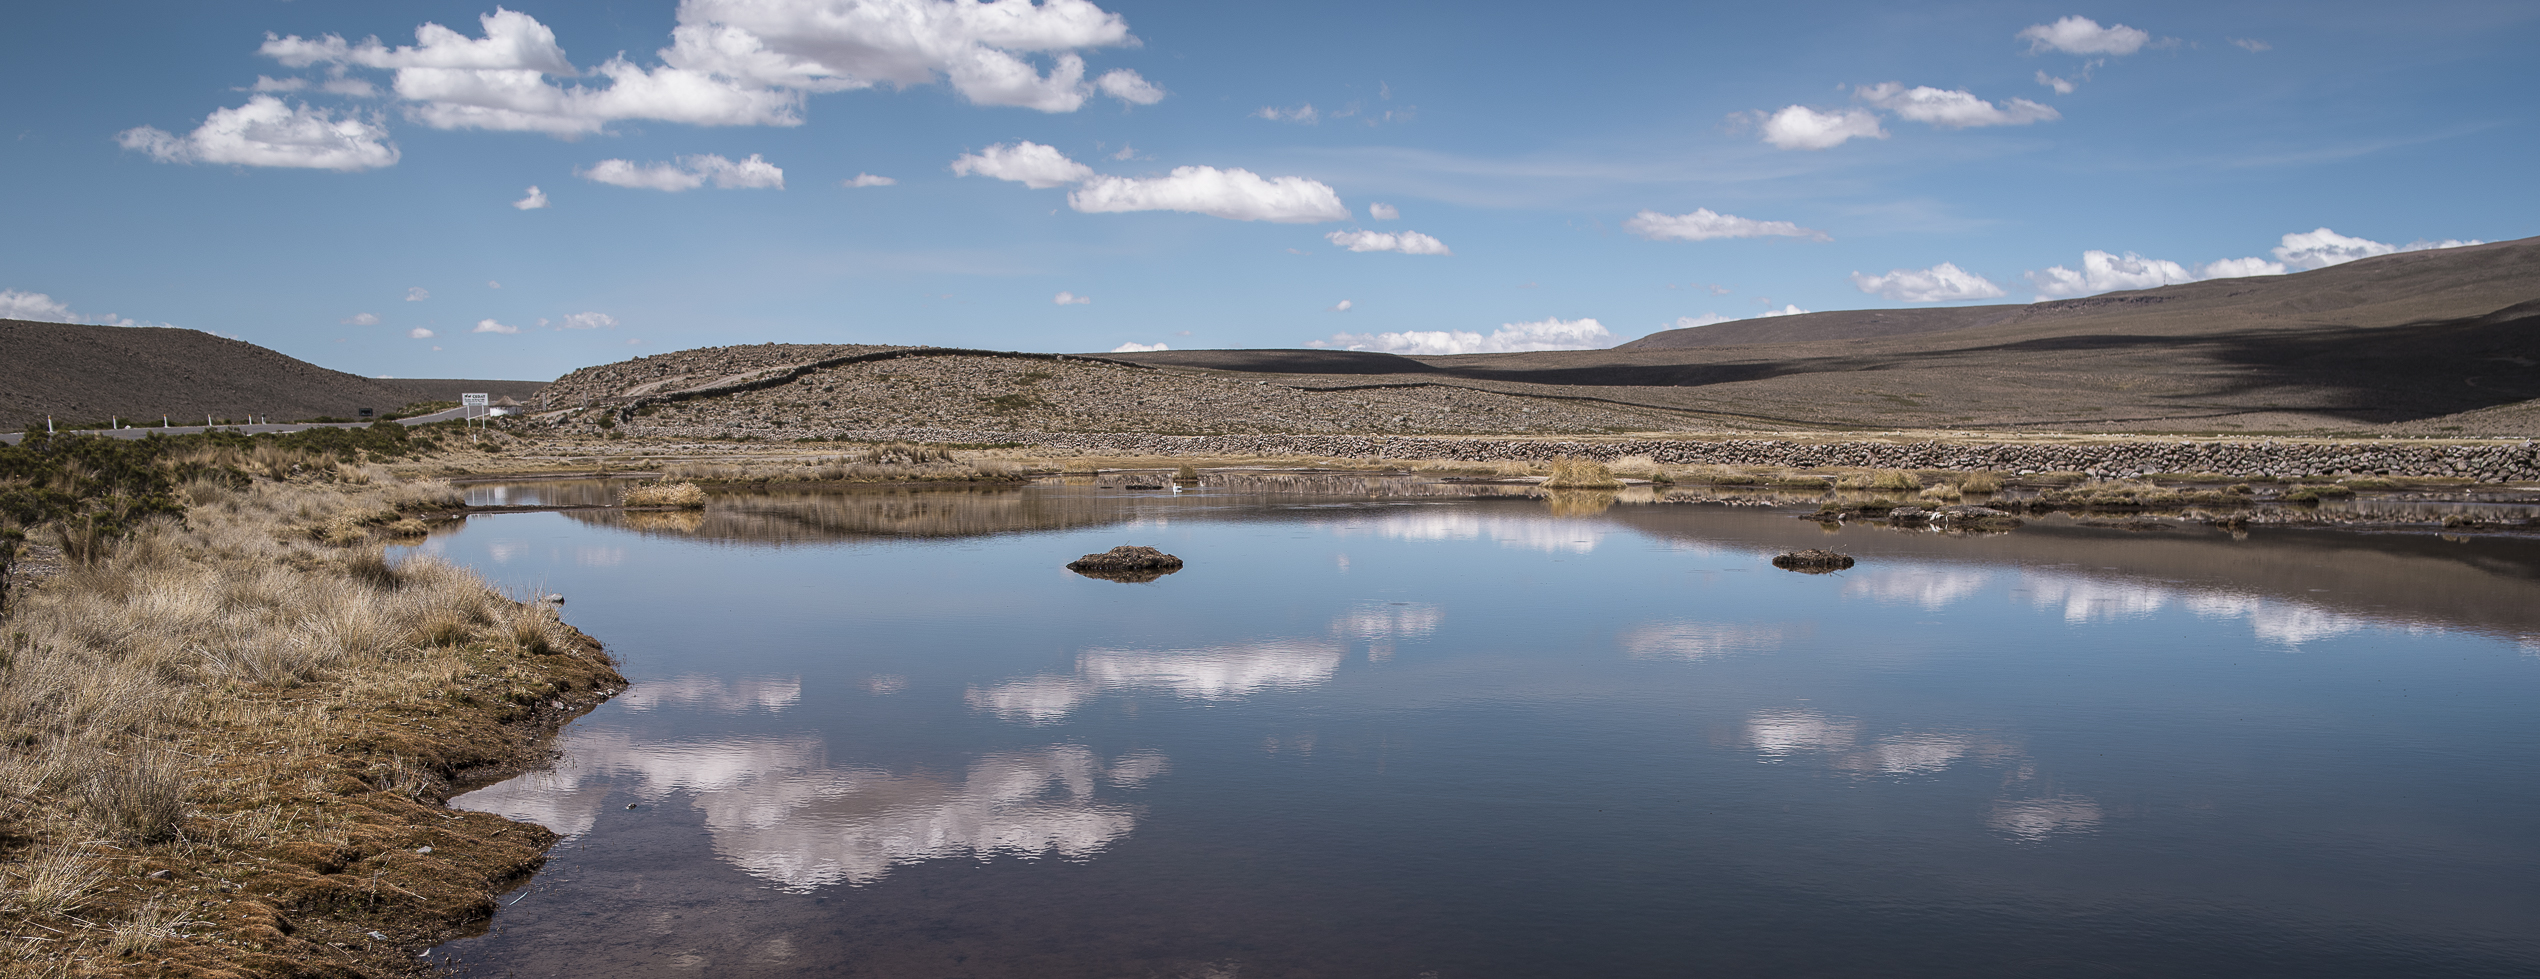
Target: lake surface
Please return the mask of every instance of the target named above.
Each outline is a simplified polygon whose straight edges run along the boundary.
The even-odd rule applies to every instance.
[[[2533,976],[2540,963],[2540,546],[2529,540],[2311,531],[2125,531],[2050,521],[1998,536],[1955,536],[1855,526],[1833,534],[1776,507],[1644,504],[1427,481],[1258,476],[1179,494],[1127,491],[1116,477],[1013,488],[719,495],[703,514],[588,511],[481,516],[420,546],[516,589],[563,593],[569,621],[605,641],[636,686],[567,730],[557,765],[453,802],[545,824],[571,837],[480,937],[442,945],[431,957],[479,976],[1478,977],[1593,976]],[[1060,565],[1118,544],[1153,544],[1188,561],[1185,571],[1142,585],[1084,578]],[[1844,549],[1862,563],[1837,576],[1778,571],[1771,554],[1814,545]],[[597,502],[607,487],[519,484],[502,502]]]

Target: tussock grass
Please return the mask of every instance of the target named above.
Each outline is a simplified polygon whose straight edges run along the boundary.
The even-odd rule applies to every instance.
[[[1919,492],[1923,487],[1922,481],[1913,473],[1905,470],[1885,469],[1838,479],[1837,486],[1844,489],[1890,492]]]
[[[1607,489],[1618,488],[1623,484],[1606,465],[1591,459],[1585,459],[1562,455],[1552,461],[1550,478],[1543,484],[1546,488],[1569,489]]]
[[[486,764],[510,742],[495,720],[526,717],[559,695],[563,664],[615,677],[547,608],[510,601],[469,572],[421,554],[393,560],[374,541],[401,508],[441,505],[456,495],[445,485],[396,482],[381,469],[330,465],[271,479],[194,478],[177,485],[187,514],[141,518],[12,603],[0,625],[0,840],[0,930],[53,939],[0,949],[0,975],[37,974],[59,963],[151,954],[210,957],[286,940],[246,908],[294,907],[295,942],[358,936],[329,923],[335,904],[285,889],[251,900],[195,905],[206,872],[269,889],[317,879],[270,873],[302,853],[335,852],[389,816],[346,793],[369,790],[436,804],[457,764]],[[516,832],[491,844],[520,851],[508,860],[534,859],[536,832]],[[429,720],[468,709],[475,719],[424,739]],[[181,868],[173,879],[146,877],[152,864]],[[460,825],[426,811],[417,817],[436,827]],[[405,894],[438,893],[409,878]]]
[[[707,500],[703,490],[691,482],[657,483],[634,487],[628,490],[623,497],[623,504],[629,506],[660,506],[684,508],[702,508]]]

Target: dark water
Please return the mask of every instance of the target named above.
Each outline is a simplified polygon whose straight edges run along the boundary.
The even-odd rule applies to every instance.
[[[471,975],[1246,976],[2530,976],[2540,971],[2540,554],[2529,541],[2311,532],[2130,532],[2048,524],[1983,538],[1856,528],[1831,536],[1783,510],[1458,496],[1518,489],[1267,477],[1176,496],[1097,485],[724,497],[702,514],[543,513],[480,517],[424,546],[513,586],[562,592],[570,621],[606,641],[637,686],[568,731],[558,767],[464,797],[457,804],[539,821],[573,837],[483,935],[434,951]],[[1059,565],[1120,543],[1155,544],[1189,561],[1184,572],[1138,586],[1080,578]],[[1834,545],[1862,559],[1842,575],[1804,576],[1770,568],[1771,553]]]

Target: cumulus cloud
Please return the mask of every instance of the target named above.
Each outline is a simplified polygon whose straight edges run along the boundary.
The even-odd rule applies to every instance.
[[[479,321],[471,332],[476,333],[515,334],[521,332],[519,327],[499,323],[495,319],[488,318]]]
[[[325,169],[349,172],[394,166],[401,155],[378,122],[349,113],[339,119],[329,110],[286,104],[272,95],[258,94],[241,107],[214,110],[194,131],[181,137],[147,125],[118,133],[118,144],[166,163],[207,163],[249,166]]]
[[[1873,276],[1855,272],[1849,277],[1860,291],[1880,296],[1891,301],[1910,302],[1940,302],[1999,297],[2005,294],[2003,289],[1979,275],[1962,270],[1952,263],[1945,262],[1926,269],[1918,270],[1897,269],[1885,275]]]
[[[428,339],[436,336],[435,332],[427,328],[416,327],[408,332],[409,339]]]
[[[48,294],[10,290],[0,291],[0,319],[12,319],[51,322],[74,322],[79,319],[66,304],[52,299]]]
[[[2284,264],[2255,257],[2218,260],[2198,267],[2197,274],[2199,279],[2233,278],[2284,274],[2287,270]]]
[[[1351,300],[1344,299],[1329,307],[1324,310],[1325,312],[1336,313],[1340,313],[1347,312],[1352,309],[1354,305]]]
[[[2072,82],[2063,78],[2052,76],[2040,68],[2035,75],[2037,83],[2050,88],[2059,94],[2070,94],[2076,90],[2077,86]]]
[[[1253,113],[1254,117],[1275,121],[1282,121],[1312,124],[1319,122],[1320,115],[1313,105],[1307,103],[1291,109],[1283,109],[1265,106]]]
[[[2266,41],[2254,39],[2234,38],[2226,38],[2230,43],[2252,53],[2264,52],[2272,49],[2272,45]]]
[[[608,314],[597,312],[581,312],[566,315],[558,322],[558,328],[566,330],[612,328],[620,324],[618,320]]]
[[[2177,262],[2145,258],[2130,251],[2121,256],[2098,250],[2089,250],[2084,253],[2081,271],[2077,271],[2058,265],[2045,270],[2023,273],[2037,289],[2039,299],[2076,296],[2119,290],[2147,289],[2170,284],[2195,281],[2198,277]]]
[[[1136,178],[1101,175],[1048,146],[1020,140],[1013,144],[1001,144],[957,158],[950,167],[958,175],[976,175],[1022,183],[1038,190],[1072,183],[1080,186],[1068,196],[1069,207],[1084,213],[1116,213],[1158,210],[1184,211],[1231,219],[1299,223],[1345,220],[1352,214],[1329,185],[1293,175],[1266,179],[1245,169],[1192,166],[1178,167],[1165,176]]]
[[[1789,221],[1761,221],[1716,213],[1706,208],[1698,208],[1693,212],[1681,215],[1668,215],[1645,209],[1623,224],[1625,230],[1648,239],[1698,241],[1722,238],[1795,237],[1818,241],[1831,241],[1830,235],[1822,231],[1801,227]]]
[[[1057,305],[1084,305],[1092,303],[1091,297],[1081,296],[1068,291],[1061,291],[1054,296],[1052,302]]]
[[[1327,340],[1309,341],[1306,346],[1325,349],[1369,350],[1408,355],[1441,355],[1593,349],[1611,346],[1617,338],[1593,317],[1566,321],[1554,318],[1541,321],[1505,324],[1488,336],[1475,331],[1415,331],[1360,334],[1340,333]]]
[[[2478,240],[2445,239],[2440,241],[2420,239],[2404,245],[2393,245],[2367,239],[2341,235],[2324,226],[2309,232],[2285,234],[2280,245],[2271,252],[2288,267],[2304,270],[2321,268],[2369,257],[2401,252],[2460,247],[2485,243]]]
[[[897,181],[893,178],[861,172],[854,177],[840,182],[841,186],[857,188],[888,186],[896,185]]]
[[[723,189],[783,189],[783,171],[756,154],[737,162],[712,154],[680,156],[675,163],[638,164],[622,159],[609,159],[575,171],[575,175],[593,181],[622,187],[677,192],[698,188],[709,182]]]
[[[1440,240],[1425,234],[1409,231],[1397,233],[1358,230],[1330,232],[1325,236],[1328,240],[1353,252],[1397,252],[1413,255],[1452,255],[1451,251]]]
[[[1150,344],[1142,344],[1134,342],[1125,342],[1109,351],[1115,353],[1128,353],[1165,351],[1170,349],[1168,344],[1161,342]]]
[[[1394,220],[1399,218],[1399,211],[1395,206],[1383,203],[1371,203],[1368,209],[1371,220]]]
[[[1030,188],[1042,189],[1080,182],[1096,175],[1092,169],[1067,157],[1053,147],[1026,141],[994,145],[974,154],[964,154],[951,164],[952,173],[963,176],[974,175],[1021,183]]]
[[[259,52],[291,68],[319,64],[393,71],[392,88],[413,120],[434,127],[534,131],[569,137],[599,131],[614,121],[645,119],[701,125],[798,125],[807,93],[945,82],[971,103],[1071,112],[1097,92],[1135,104],[1152,104],[1166,93],[1131,70],[1118,68],[1088,82],[1081,50],[1139,44],[1122,19],[1084,0],[688,0],[679,5],[670,45],[656,52],[662,63],[648,68],[618,56],[583,72],[569,61],[551,29],[528,14],[502,9],[480,16],[481,38],[426,22],[411,46],[391,47],[374,38],[354,44],[337,35],[268,37]],[[560,84],[549,79],[578,76],[605,78],[606,84]],[[1049,58],[1046,72],[1029,59]]]
[[[1822,150],[1837,146],[1855,137],[1884,139],[1889,135],[1881,126],[1876,115],[1868,110],[1853,108],[1822,111],[1799,105],[1793,105],[1762,117],[1760,127],[1763,141],[1782,149]]]
[[[2000,107],[1963,90],[1945,90],[1927,86],[1908,88],[1897,82],[1885,82],[1856,89],[1856,96],[1869,105],[1893,113],[1899,117],[1947,129],[1992,126],[2023,125],[2059,119],[2061,115],[2054,108],[2025,99],[2013,98]]]
[[[1699,317],[1686,316],[1680,317],[1671,324],[1661,327],[1667,329],[1687,329],[1737,321],[1742,318],[1723,315],[1715,312],[1707,312]],[[1765,318],[1805,314],[1811,311],[1787,303],[1782,309],[1768,309],[1749,318]]]
[[[520,210],[542,209],[550,207],[549,199],[537,185],[531,185],[522,199],[512,202],[511,206]]]
[[[382,320],[378,315],[367,312],[362,312],[338,322],[344,325],[354,325],[363,326],[376,325]]]
[[[1133,71],[1122,69],[1115,69],[1104,74],[1097,79],[1095,85],[1103,93],[1124,102],[1140,105],[1152,105],[1162,100],[1166,94],[1164,90],[1148,81]]]
[[[1204,214],[1234,220],[1258,220],[1285,223],[1312,223],[1347,220],[1352,214],[1329,185],[1294,175],[1266,179],[1240,167],[1221,170],[1207,166],[1178,166],[1165,177],[1139,178],[1100,176],[1089,178],[1068,197],[1070,207],[1086,214],[1165,210]]]
[[[2031,53],[2054,50],[2070,54],[2123,56],[2135,53],[2153,39],[2147,32],[2120,24],[2104,27],[2089,18],[2076,15],[2063,17],[2051,24],[2032,25],[2018,32],[2014,37],[2030,42]]]
[[[404,300],[408,302],[418,302],[428,300],[431,293],[423,287],[409,287]]]

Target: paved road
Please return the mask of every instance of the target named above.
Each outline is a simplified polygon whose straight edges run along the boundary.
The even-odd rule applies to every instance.
[[[107,430],[84,430],[80,433],[128,439],[139,439],[151,434],[180,435],[203,433],[213,428],[250,434],[289,433],[314,428],[364,428],[374,423],[353,422],[349,423],[298,423],[212,426],[136,427]],[[462,407],[396,420],[396,423],[410,427],[461,418],[472,409]],[[24,433],[0,433],[0,443],[16,444],[22,440]]]

